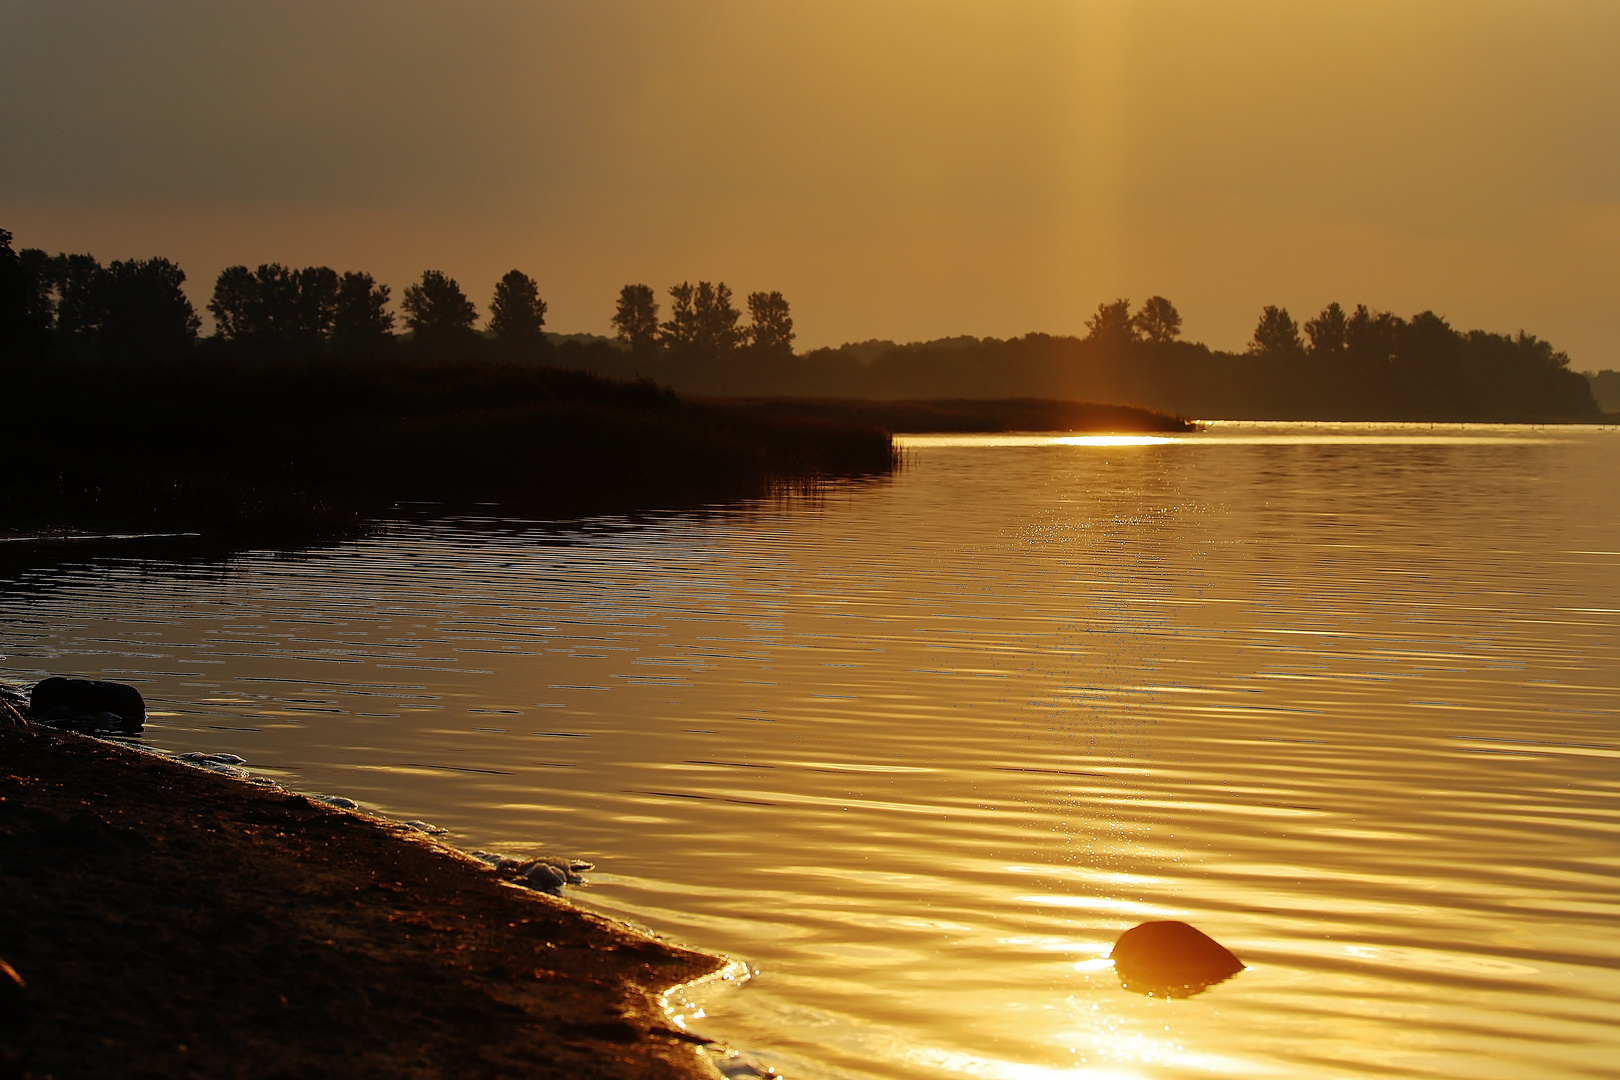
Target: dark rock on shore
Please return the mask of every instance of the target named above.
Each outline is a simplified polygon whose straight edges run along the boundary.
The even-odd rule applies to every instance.
[[[1167,920],[1143,923],[1124,932],[1115,943],[1111,956],[1123,987],[1138,993],[1182,997],[1190,996],[1229,978],[1246,967],[1237,957],[1207,935],[1184,922]]]
[[[593,864],[582,860],[547,857],[526,860],[484,851],[472,851],[472,856],[488,864],[510,880],[542,892],[560,897],[563,885],[576,885],[584,883],[579,872],[593,870]]]
[[[129,735],[143,730],[146,715],[144,701],[136,688],[120,683],[50,676],[34,686],[29,702],[29,714],[34,721],[83,733],[118,731]]]

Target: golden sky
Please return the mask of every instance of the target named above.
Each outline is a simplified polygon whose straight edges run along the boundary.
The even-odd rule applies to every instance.
[[[500,273],[517,266],[540,280],[554,330],[605,332],[619,285],[723,278],[738,292],[780,288],[792,302],[803,347],[871,338],[1078,333],[1099,300],[1165,294],[1181,308],[1188,336],[1228,348],[1245,342],[1263,303],[1283,303],[1302,319],[1332,299],[1410,312],[1431,307],[1461,326],[1538,332],[1573,354],[1576,368],[1620,367],[1620,1],[1604,0],[615,0],[471,2],[0,0],[0,221],[24,246],[91,251],[104,259],[164,253],[183,264],[200,307],[223,265],[272,261],[370,270],[399,292],[426,267],[450,272],[483,307]]]

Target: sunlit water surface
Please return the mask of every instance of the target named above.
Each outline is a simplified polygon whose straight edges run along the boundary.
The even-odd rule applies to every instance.
[[[28,571],[4,582],[0,622],[9,677],[76,671],[139,683],[156,712],[146,740],[162,748],[237,752],[262,772],[303,790],[345,794],[382,813],[437,822],[462,846],[577,855],[598,863],[578,902],[749,963],[757,977],[702,994],[684,1008],[693,1028],[753,1052],[791,1077],[1300,1076],[1546,1077],[1620,1076],[1620,433],[1595,429],[1218,426],[1196,436],[1115,440],[1020,437],[916,438],[896,479],[833,491],[823,501],[545,527],[496,520],[407,525],[329,550],[198,563],[97,560]],[[1124,927],[1165,916],[1192,921],[1251,965],[1202,995],[1172,1002],[1128,993],[1098,960]]]

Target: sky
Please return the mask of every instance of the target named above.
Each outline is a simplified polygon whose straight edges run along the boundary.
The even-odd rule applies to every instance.
[[[267,262],[368,270],[399,293],[429,267],[450,273],[485,310],[496,279],[513,267],[535,276],[550,307],[549,330],[606,333],[620,285],[723,279],[738,293],[780,289],[792,304],[801,348],[861,340],[1080,333],[1099,301],[1167,295],[1183,314],[1187,338],[1239,349],[1265,304],[1283,304],[1301,321],[1331,301],[1410,313],[1431,308],[1462,328],[1532,331],[1571,353],[1576,369],[1620,368],[1620,10],[1615,0],[449,0],[210,2],[167,0],[0,0],[0,221],[20,246],[179,261],[199,309],[223,266]]]

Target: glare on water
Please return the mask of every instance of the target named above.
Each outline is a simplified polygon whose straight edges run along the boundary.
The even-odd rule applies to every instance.
[[[74,671],[139,682],[156,714],[146,740],[169,749],[230,751],[293,787],[349,795],[385,814],[436,821],[464,846],[576,855],[598,864],[578,902],[745,962],[749,975],[682,990],[670,1006],[692,1028],[746,1050],[792,1077],[1611,1076],[1620,1057],[1620,770],[1620,550],[1620,433],[1478,426],[1219,425],[1189,435],[909,437],[902,474],[804,502],[543,526],[495,518],[406,525],[322,551],[247,554],[225,562],[95,560],[15,571],[0,598],[10,676]],[[1167,918],[1191,922],[1237,953],[1248,969],[1196,996],[1171,1001],[1125,991],[1106,958],[1115,936],[1138,921]]]

